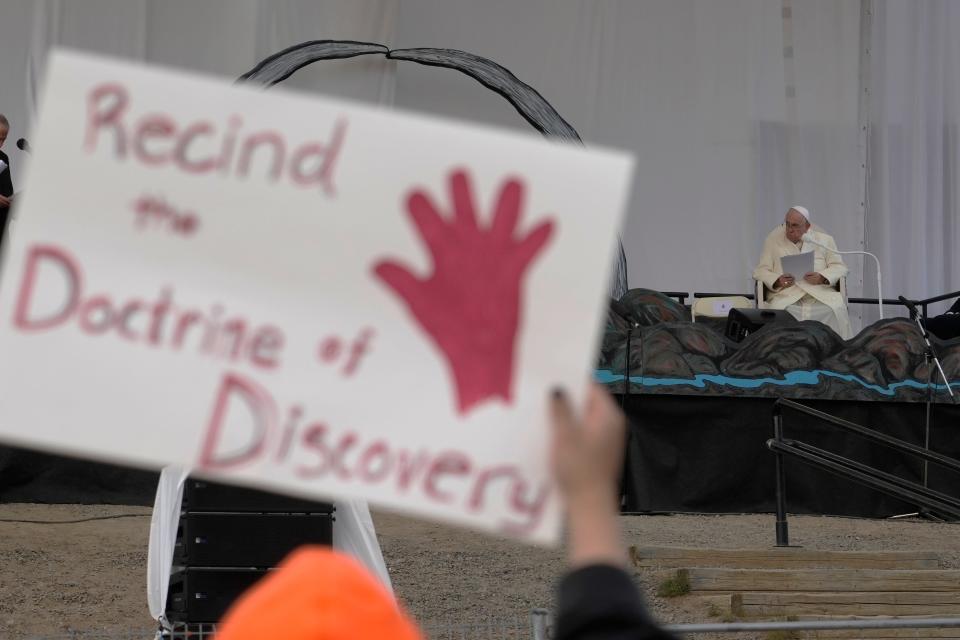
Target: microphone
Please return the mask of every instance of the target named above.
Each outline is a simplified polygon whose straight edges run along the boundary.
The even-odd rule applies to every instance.
[[[27,153],[31,153],[32,151],[28,142],[25,138],[19,138],[16,143],[17,148]]]
[[[902,296],[898,296],[898,299],[909,311],[912,319],[918,317],[919,315],[918,311],[914,303]]]
[[[802,234],[802,239],[805,243],[809,243],[820,247],[837,254],[856,254],[871,256],[876,263],[877,271],[878,299],[878,307],[880,319],[883,319],[883,305],[882,282],[881,269],[879,259],[872,253],[864,251],[839,251],[829,247],[815,240],[809,232]]]

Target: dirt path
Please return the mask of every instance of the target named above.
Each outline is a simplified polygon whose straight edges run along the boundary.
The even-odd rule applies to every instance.
[[[0,639],[26,638],[72,630],[142,630],[148,639],[154,627],[145,602],[146,554],[150,509],[140,507],[0,504]],[[554,585],[564,566],[561,551],[540,549],[440,525],[380,513],[374,515],[383,550],[398,595],[418,619],[427,623],[471,624],[525,619],[532,607],[552,607]],[[945,568],[960,568],[960,525],[917,521],[885,521],[799,516],[790,518],[792,543],[820,550],[935,550],[943,555]],[[759,515],[713,516],[676,515],[626,517],[622,519],[628,544],[717,548],[766,548],[773,544],[773,516]],[[651,597],[661,576],[651,571],[635,574],[647,593],[656,618],[670,622],[710,621],[705,606],[690,598],[667,600]],[[58,521],[110,517],[78,523],[38,524],[8,520]]]

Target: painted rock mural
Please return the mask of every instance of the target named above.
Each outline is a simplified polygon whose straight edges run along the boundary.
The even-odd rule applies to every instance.
[[[860,400],[925,401],[929,393],[936,402],[952,402],[936,367],[925,359],[925,344],[916,325],[905,318],[883,319],[863,329],[858,335],[846,342],[827,326],[813,321],[765,326],[738,343],[722,335],[725,322],[709,319],[705,322],[691,322],[688,310],[671,298],[652,290],[634,289],[624,294],[616,308],[621,312],[610,311],[595,378],[617,392],[741,396]],[[960,337],[946,342],[930,337],[954,392],[960,395]]]

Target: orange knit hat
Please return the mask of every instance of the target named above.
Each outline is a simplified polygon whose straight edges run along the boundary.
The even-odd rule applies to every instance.
[[[276,571],[271,572],[241,596],[227,613],[218,628],[216,640],[322,640],[371,639],[422,640],[421,633],[400,608],[389,591],[353,558],[325,547],[305,546],[292,552]]]

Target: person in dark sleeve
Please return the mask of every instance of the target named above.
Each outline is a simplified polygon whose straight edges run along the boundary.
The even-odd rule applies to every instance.
[[[13,197],[13,188],[8,156],[1,150],[6,140],[9,130],[9,120],[2,114],[0,114],[0,168],[0,202],[0,240],[1,242],[5,231],[10,208]]]
[[[568,540],[567,551],[569,567],[560,584],[555,634],[556,640],[673,640],[673,636],[658,627],[649,617],[638,589],[626,571],[627,559],[619,528],[617,490],[623,458],[625,435],[625,418],[608,393],[598,385],[591,385],[582,418],[577,418],[565,394],[556,391],[550,401],[554,434],[551,455],[551,465],[567,511]]]

